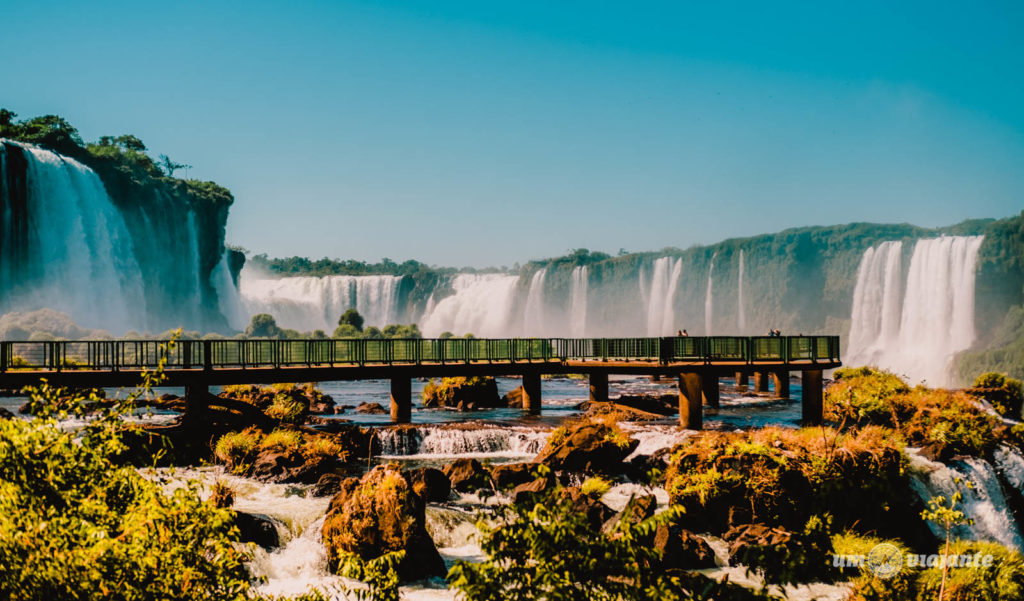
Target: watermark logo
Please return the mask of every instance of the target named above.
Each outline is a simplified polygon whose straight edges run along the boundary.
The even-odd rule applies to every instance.
[[[865,568],[877,577],[885,579],[893,577],[904,568],[941,568],[945,565],[951,568],[987,568],[993,566],[994,558],[991,554],[952,554],[947,556],[935,554],[927,555],[902,553],[898,547],[888,543],[877,544],[867,555],[833,555],[833,566]]]

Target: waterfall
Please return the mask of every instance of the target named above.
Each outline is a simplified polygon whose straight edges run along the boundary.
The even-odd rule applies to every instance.
[[[3,310],[28,310],[52,308],[69,314],[82,325],[118,332],[131,328],[145,329],[147,325],[142,270],[132,250],[132,239],[124,220],[108,195],[96,173],[81,163],[33,146],[2,142],[0,148],[0,200],[3,210],[0,237],[3,245],[0,257],[0,287],[3,291]],[[17,175],[18,161],[25,161],[27,169],[22,189],[8,185]]]
[[[669,257],[662,257],[654,261],[650,284],[646,290],[647,308],[647,336],[660,336],[673,334],[677,328],[673,327],[675,319],[674,304],[682,268],[682,260]],[[642,297],[645,290],[643,284],[643,270],[640,279]]]
[[[746,332],[746,324],[744,302],[744,279],[745,275],[744,252],[741,248],[739,254],[738,276],[737,297],[737,333],[741,335]]]
[[[713,295],[713,278],[714,264],[717,253],[713,254],[709,265],[705,299],[705,335],[711,335],[713,324],[713,310],[714,306]]]
[[[848,365],[872,364],[904,374],[912,381],[925,381],[934,386],[951,386],[950,361],[955,354],[970,347],[974,340],[974,296],[976,263],[983,237],[944,236],[937,238],[918,240],[914,247],[904,286],[901,272],[902,242],[886,242],[866,250],[859,266],[852,307]]]
[[[992,540],[1018,550],[1024,549],[1024,540],[1018,526],[1009,512],[995,469],[984,459],[965,457],[946,464],[930,461],[916,452],[907,450],[913,470],[911,474],[911,487],[925,503],[934,496],[942,495],[948,499],[959,490],[963,495],[962,510],[974,520],[974,524],[955,526],[953,533],[954,537],[968,540]],[[928,523],[937,538],[945,538],[945,532],[936,524]],[[957,484],[958,480],[972,486]]]
[[[544,335],[545,329],[544,311],[545,311],[544,291],[547,269],[543,268],[533,274],[529,287],[523,315],[522,335],[528,337],[538,337]]]
[[[572,283],[570,299],[570,335],[579,338],[585,337],[586,331],[587,304],[588,282],[588,268],[585,266],[576,266],[572,272]]]
[[[539,453],[551,432],[517,427],[504,428],[492,427],[467,428],[435,426],[413,428],[382,428],[377,430],[376,437],[381,446],[381,455],[387,457],[428,457],[437,458],[458,456],[531,458]]]
[[[446,331],[459,335],[471,333],[479,337],[499,337],[508,335],[515,290],[518,280],[517,276],[502,274],[463,274],[455,275],[451,283],[452,294],[436,301],[430,310],[425,312],[420,321],[421,331],[428,337],[435,337]]]
[[[338,319],[346,309],[355,308],[364,318],[366,326],[380,327],[400,322],[399,300],[401,277],[388,275],[357,276],[337,275],[318,277],[303,276],[279,278],[261,277],[248,268],[244,268],[238,281],[243,309],[248,316],[260,313],[273,314],[279,326],[304,331],[322,329],[329,334],[337,327]]]

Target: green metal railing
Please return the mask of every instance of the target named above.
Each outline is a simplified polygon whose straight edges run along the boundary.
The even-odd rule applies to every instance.
[[[155,367],[165,353],[167,369],[196,369],[403,364],[443,364],[491,362],[514,363],[564,361],[642,361],[666,364],[676,362],[698,363],[839,362],[839,336],[757,337],[711,337],[617,338],[572,339],[568,338],[515,339],[325,339],[282,340],[254,339],[180,340],[168,352],[167,341],[148,340],[0,342],[0,372],[15,370],[63,371],[68,370],[135,370]]]

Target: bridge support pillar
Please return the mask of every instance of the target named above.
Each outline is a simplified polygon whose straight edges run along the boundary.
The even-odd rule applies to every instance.
[[[767,372],[754,372],[753,376],[754,382],[754,388],[757,393],[765,393],[769,391],[769,380]]]
[[[703,404],[716,409],[720,407],[720,395],[719,378],[716,376],[704,376],[702,379],[702,398]]]
[[[541,412],[541,378],[539,373],[529,373],[523,375],[523,389],[524,393],[523,406],[527,410],[530,415],[539,415]]]
[[[207,401],[209,396],[209,387],[206,385],[186,385],[185,390],[186,416],[193,416],[198,415],[205,410]]]
[[[680,374],[678,380],[680,426],[689,429],[702,430],[702,399],[703,379],[702,374],[694,372]]]
[[[411,387],[411,378],[407,377],[397,377],[391,379],[390,386],[390,413],[392,423],[409,423],[411,420],[412,396]]]
[[[594,403],[601,403],[608,402],[609,398],[609,379],[607,373],[590,372],[589,377],[589,400]]]
[[[780,372],[774,372],[772,376],[775,388],[776,396],[780,398],[786,399],[790,398],[790,386],[789,371],[782,371]]]
[[[749,374],[746,372],[736,372],[735,379],[737,388],[741,391],[746,391],[749,387]]]
[[[802,373],[802,424],[808,426],[821,424],[823,420],[823,379],[821,370],[809,370]]]

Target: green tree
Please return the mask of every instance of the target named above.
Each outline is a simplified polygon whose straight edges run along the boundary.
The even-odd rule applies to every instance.
[[[192,168],[190,165],[175,162],[169,158],[165,153],[158,156],[160,157],[159,165],[164,172],[169,177],[173,177],[176,170]]]
[[[276,321],[272,315],[261,313],[253,316],[250,323],[245,330],[245,336],[252,337],[277,338],[281,336],[282,332],[276,323]]]
[[[364,319],[355,308],[349,308],[340,316],[338,323],[339,326],[350,325],[354,327],[357,331],[362,332],[364,324]]]
[[[962,524],[973,524],[973,520],[964,513],[956,508],[962,500],[962,493],[958,490],[948,499],[944,496],[936,496],[928,501],[928,509],[922,511],[922,517],[939,525],[945,532],[945,542],[943,551],[941,584],[938,595],[938,601],[943,601],[948,573],[948,561],[952,529],[956,526]],[[958,478],[955,482],[958,486],[962,483]],[[970,483],[966,484],[970,488]]]

